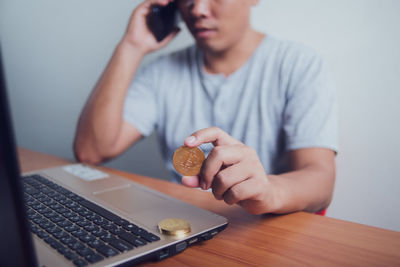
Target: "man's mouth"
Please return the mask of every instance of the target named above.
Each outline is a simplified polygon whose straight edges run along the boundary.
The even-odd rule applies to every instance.
[[[211,28],[197,27],[194,29],[194,33],[195,37],[203,39],[203,38],[207,38],[211,37],[217,33],[216,29]]]

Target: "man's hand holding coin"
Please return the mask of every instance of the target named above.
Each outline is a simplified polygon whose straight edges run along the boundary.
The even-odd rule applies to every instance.
[[[185,139],[184,143],[186,147],[196,147],[204,143],[211,143],[215,146],[204,162],[199,175],[193,176],[182,176],[182,184],[191,187],[200,187],[204,190],[211,188],[216,199],[223,200],[228,204],[237,204],[241,206],[250,213],[259,214],[273,212],[275,208],[277,191],[273,189],[275,187],[272,181],[267,175],[254,149],[245,145],[217,127],[212,127],[197,131]]]

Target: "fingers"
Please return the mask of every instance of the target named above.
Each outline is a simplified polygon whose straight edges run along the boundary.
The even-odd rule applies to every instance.
[[[143,5],[144,6],[149,8],[150,7],[156,5],[165,6],[169,3],[174,1],[172,0],[147,0],[142,3]]]
[[[263,186],[259,182],[259,180],[255,179],[248,179],[244,181],[233,186],[227,191],[225,193],[223,196],[224,201],[228,204],[231,205],[236,204],[241,201],[251,199],[256,199],[259,192],[261,192]]]
[[[152,6],[157,5],[161,6],[165,6],[169,3],[173,1],[174,0],[145,0],[136,8],[137,12],[141,14],[142,16],[146,16],[150,13],[151,9]]]
[[[150,12],[152,6],[157,4],[158,5],[165,5],[166,0],[159,1],[151,0],[146,0],[139,4],[135,10],[135,12],[137,12],[141,14],[143,16],[147,16]],[[160,2],[161,3],[156,3],[156,2]]]
[[[219,128],[217,127],[211,127],[209,128],[202,129],[200,130],[195,132],[184,140],[184,144],[187,146],[192,147],[198,146],[204,143],[208,143],[212,142],[214,146],[233,145],[237,144],[241,144],[241,142],[232,137],[228,134]]]
[[[252,175],[250,174],[246,168],[243,163],[238,163],[222,170],[215,176],[212,185],[212,191],[216,199],[222,200],[224,193],[237,184],[244,181]]]
[[[196,188],[199,187],[199,177],[197,176],[183,176],[182,179],[182,184],[188,187]]]
[[[211,187],[215,198],[219,200],[223,200],[228,204],[238,204],[242,206],[247,210],[255,214],[266,211],[265,205],[269,202],[265,200],[271,195],[266,192],[269,187],[267,176],[258,156],[256,151],[252,148],[245,145],[217,127],[210,127],[195,132],[184,140],[184,145],[191,147],[196,147],[204,143],[213,143],[214,147],[203,164],[200,175],[192,177],[182,177],[182,184],[192,187],[200,187],[205,190]]]
[[[243,158],[245,155],[245,151],[246,147],[243,145],[234,145],[232,146],[218,146],[214,147],[203,164],[201,172],[201,178],[200,185],[202,189],[209,189],[214,179],[218,172],[223,168],[237,163],[243,160]]]

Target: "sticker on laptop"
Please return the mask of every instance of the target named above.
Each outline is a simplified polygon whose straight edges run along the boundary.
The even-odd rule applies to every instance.
[[[70,165],[63,167],[63,170],[86,181],[92,181],[107,178],[110,176],[108,174],[96,169],[80,164],[73,164],[75,165]]]

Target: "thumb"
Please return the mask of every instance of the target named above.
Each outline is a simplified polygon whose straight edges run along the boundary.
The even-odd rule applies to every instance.
[[[232,137],[224,131],[219,128],[215,127],[208,127],[210,128],[205,128],[192,133],[192,135],[184,139],[184,144],[189,147],[193,147],[198,146],[204,143],[209,143],[211,142],[214,146],[229,145],[234,145],[241,144],[241,142]]]
[[[197,176],[183,176],[182,179],[182,184],[188,187],[197,188],[195,187],[200,187],[199,182],[199,177]]]

